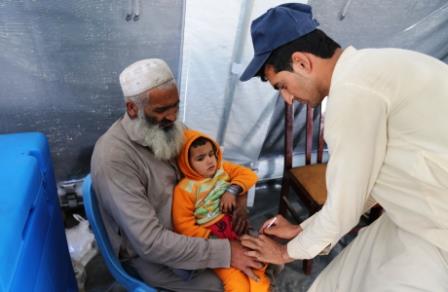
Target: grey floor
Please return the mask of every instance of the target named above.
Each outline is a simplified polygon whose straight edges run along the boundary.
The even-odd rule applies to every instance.
[[[296,291],[299,292],[307,290],[315,278],[325,267],[343,248],[347,243],[351,241],[353,236],[348,235],[332,251],[328,256],[320,256],[313,260],[313,267],[312,274],[308,276],[304,275],[302,268],[302,261],[298,261],[285,265],[284,269],[278,275],[275,282],[275,291],[284,292]],[[278,204],[279,200],[280,184],[278,181],[272,181],[257,184],[256,193],[254,206],[250,209],[250,220],[252,227],[257,229],[266,219],[277,214]],[[105,266],[100,253],[86,265],[86,274],[85,291],[89,292],[106,291],[125,291],[125,289],[115,282]],[[295,204],[297,211],[304,219],[307,215],[305,211],[301,209],[299,204]]]

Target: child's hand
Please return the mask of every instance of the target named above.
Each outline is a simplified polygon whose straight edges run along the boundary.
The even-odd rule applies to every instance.
[[[236,204],[236,201],[235,196],[228,192],[225,192],[221,198],[220,206],[223,213],[231,213],[234,208]]]

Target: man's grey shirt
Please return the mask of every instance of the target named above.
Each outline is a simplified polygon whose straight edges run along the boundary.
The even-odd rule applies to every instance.
[[[157,270],[167,267],[186,269],[195,269],[225,267],[230,267],[230,243],[226,240],[207,240],[200,238],[193,238],[177,234],[172,231],[171,208],[173,188],[179,179],[179,174],[175,161],[163,161],[156,158],[148,147],[142,146],[134,136],[130,126],[132,121],[126,113],[124,117],[115,122],[107,132],[96,143],[91,162],[91,173],[94,187],[99,203],[100,210],[112,247],[122,261],[139,257],[148,262],[148,268]]]

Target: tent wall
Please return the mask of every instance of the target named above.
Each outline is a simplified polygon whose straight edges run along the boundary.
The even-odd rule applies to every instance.
[[[182,97],[186,103],[183,118],[187,125],[206,132],[217,138],[225,148],[224,158],[249,165],[258,170],[259,178],[274,178],[282,175],[283,163],[283,102],[269,84],[263,83],[256,78],[244,83],[238,82],[238,77],[251,58],[253,53],[247,18],[253,20],[268,9],[286,1],[226,1],[226,6],[217,0],[206,1],[187,0],[182,79]],[[448,3],[444,0],[425,1],[417,0],[379,0],[371,1],[349,0],[339,0],[329,1],[313,0],[308,3],[313,7],[314,14],[320,23],[320,27],[343,46],[353,45],[358,48],[391,46],[416,50],[429,54],[445,61],[448,61]],[[305,137],[304,124],[305,116],[304,107],[296,102],[295,117],[295,165],[303,164],[304,141]]]
[[[249,32],[250,22],[271,7],[286,2],[275,0],[256,1],[222,0],[79,0],[75,1],[37,0],[0,1],[0,95],[0,133],[27,131],[42,131],[49,137],[57,179],[62,180],[83,176],[88,171],[91,151],[96,139],[125,111],[117,76],[125,66],[139,59],[153,57],[164,58],[178,77],[181,91],[181,118],[188,126],[201,130],[214,137],[224,146],[224,158],[255,167],[261,178],[280,177],[282,170],[283,125],[283,102],[271,86],[256,79],[243,83],[238,81],[240,74],[250,60],[253,52]],[[375,0],[371,1],[349,0],[310,0],[315,15],[324,30],[344,47],[351,44],[358,48],[391,46],[418,50],[448,62],[448,3],[444,0]],[[303,105],[296,104],[295,146],[296,165],[303,163],[304,117]],[[138,12],[139,18],[130,17],[127,21],[126,15]]]
[[[182,74],[182,83],[181,94],[183,105],[183,120],[189,126],[203,131],[216,138],[224,148],[224,158],[257,168],[259,155],[264,141],[267,135],[273,112],[277,94],[269,84],[260,82],[254,79],[245,83],[239,82],[238,78],[244,67],[252,56],[253,52],[249,35],[250,23],[254,18],[273,6],[283,3],[285,1],[256,1],[252,0],[244,1],[232,0],[226,1],[226,5],[222,5],[222,1],[214,0],[209,1],[189,0],[186,3]]]
[[[124,103],[117,76],[125,66],[139,59],[151,57],[163,58],[169,63],[175,74],[179,74],[184,5],[183,1],[167,0],[152,1],[94,0],[61,1],[57,0],[32,1],[28,0],[0,1],[0,4],[0,103],[0,133],[7,133],[25,131],[40,131],[45,133],[49,139],[58,180],[81,176],[88,172],[91,150],[96,140],[124,111]],[[132,19],[126,20],[126,16],[133,13]],[[135,13],[140,15],[134,19]]]

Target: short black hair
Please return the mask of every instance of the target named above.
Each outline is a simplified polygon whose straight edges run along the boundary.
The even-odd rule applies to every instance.
[[[189,149],[188,150],[189,157],[190,155],[190,149],[193,148],[197,148],[197,147],[205,145],[207,143],[211,143],[213,151],[214,151],[216,157],[217,155],[217,148],[214,142],[210,139],[201,136],[201,137],[196,138],[191,144]]]
[[[268,59],[255,76],[260,77],[262,81],[267,81],[264,73],[266,65],[272,65],[276,73],[283,71],[292,71],[292,62],[291,57],[293,53],[298,51],[310,53],[321,58],[327,59],[332,57],[337,49],[342,47],[322,31],[317,28],[309,33],[286,44],[281,46],[273,51]]]

